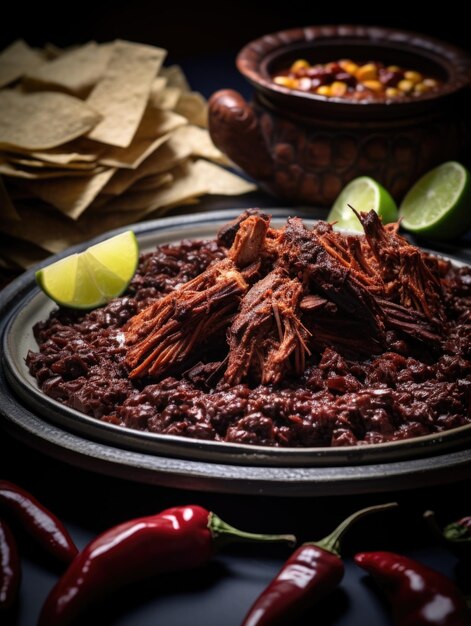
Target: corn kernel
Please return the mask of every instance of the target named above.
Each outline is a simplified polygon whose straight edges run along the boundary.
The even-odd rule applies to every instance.
[[[401,68],[399,66],[395,65],[391,65],[386,68],[386,69],[391,72],[397,72],[401,71]]]
[[[438,86],[438,82],[434,79],[430,78],[427,78],[423,80],[423,84],[429,88],[430,89],[434,89]]]
[[[297,87],[297,81],[295,78],[287,76],[275,76],[273,80],[275,84],[293,89]]]
[[[357,64],[351,61],[346,61],[344,62],[339,62],[339,64],[344,71],[354,76],[359,68]]]
[[[300,70],[301,69],[305,69],[310,67],[310,65],[308,61],[304,59],[298,59],[292,64],[290,68],[292,72],[296,72]]]
[[[409,81],[413,83],[414,85],[419,83],[423,81],[423,77],[422,74],[416,71],[406,71],[404,74],[404,78]]]
[[[403,94],[397,89],[393,87],[390,87],[386,89],[385,94],[387,98],[395,98]]]
[[[413,90],[414,86],[414,85],[411,81],[404,79],[397,84],[398,89],[404,93],[409,93]]]
[[[414,93],[420,95],[424,93],[428,92],[432,89],[423,82],[419,83],[414,86]]]
[[[380,81],[376,80],[364,80],[363,83],[364,87],[376,93],[379,93],[383,91],[384,87]]]
[[[322,85],[324,86],[321,86],[316,89],[316,93],[319,95],[330,97],[331,95],[331,86],[326,85]]]
[[[377,79],[377,68],[373,63],[368,63],[358,68],[355,74],[356,78],[360,81],[373,80]]]
[[[347,89],[347,85],[345,82],[341,81],[334,81],[330,86],[331,90],[331,94],[332,96],[341,97],[346,94]]]

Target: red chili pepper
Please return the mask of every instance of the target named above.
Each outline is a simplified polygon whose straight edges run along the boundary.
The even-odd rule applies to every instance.
[[[298,615],[338,585],[344,575],[344,565],[340,557],[340,539],[353,522],[367,514],[388,509],[397,506],[395,502],[363,509],[351,515],[345,520],[329,535],[320,541],[304,543],[291,555],[277,575],[257,599],[244,619],[242,626],[272,626],[289,624],[296,615]]]
[[[296,541],[293,535],[262,535],[247,533],[231,527],[214,514],[201,507],[192,505],[167,509],[156,515],[131,520],[110,529],[93,540],[75,559],[49,595],[42,610],[38,626],[55,626],[75,623],[86,605],[97,600],[110,591],[127,583],[139,581],[161,573],[195,568],[207,563],[219,545],[235,540],[248,541]]]
[[[0,506],[12,515],[35,540],[40,545],[51,555],[63,562],[68,563],[77,555],[78,551],[72,539],[62,523],[30,494],[15,484],[5,481],[0,481]]]
[[[466,602],[456,585],[446,576],[412,559],[390,552],[368,552],[355,555],[355,562],[373,576],[380,586],[385,592],[391,604],[395,624],[399,626],[471,626],[471,615],[467,607]]]
[[[17,598],[20,582],[21,575],[20,562],[15,540],[8,526],[0,519],[0,611],[10,608]]]

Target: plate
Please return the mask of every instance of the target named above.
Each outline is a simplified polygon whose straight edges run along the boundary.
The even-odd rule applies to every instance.
[[[96,420],[59,403],[42,393],[29,373],[24,361],[28,349],[37,349],[32,330],[34,322],[46,318],[53,305],[35,285],[34,268],[20,277],[0,294],[3,372],[0,381],[1,412],[5,426],[20,438],[54,456],[94,470],[144,481],[182,487],[251,493],[306,495],[394,489],[457,479],[471,471],[471,425],[441,433],[403,441],[383,444],[334,448],[272,448],[198,440],[131,430]],[[167,218],[133,226],[143,251],[153,249],[155,245],[184,239],[212,237],[221,225],[238,215],[239,209],[233,210]],[[290,214],[286,209],[270,209],[275,226],[282,224]],[[82,249],[119,231],[114,231],[92,241],[68,250],[54,259]],[[309,223],[314,215],[295,211]]]

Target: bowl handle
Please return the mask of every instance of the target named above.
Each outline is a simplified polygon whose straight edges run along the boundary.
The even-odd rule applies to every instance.
[[[274,169],[272,157],[269,152],[260,127],[258,118],[252,107],[237,91],[226,89],[215,92],[209,100],[209,132],[214,144],[250,176],[259,181],[267,180],[272,178]]]

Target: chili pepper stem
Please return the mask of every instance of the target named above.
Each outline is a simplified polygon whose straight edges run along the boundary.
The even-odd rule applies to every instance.
[[[423,517],[432,533],[438,540],[443,541],[442,531],[436,519],[435,513],[431,510],[428,510],[423,513]]]
[[[208,527],[213,537],[216,547],[237,541],[244,542],[286,542],[291,545],[295,545],[296,541],[296,537],[291,534],[258,534],[242,531],[226,523],[218,516],[211,512],[208,519]]]
[[[308,545],[314,545],[330,552],[340,557],[340,540],[349,527],[357,520],[371,513],[384,511],[398,506],[397,501],[368,507],[355,512],[344,520],[332,533],[320,540],[315,542],[307,542]]]

